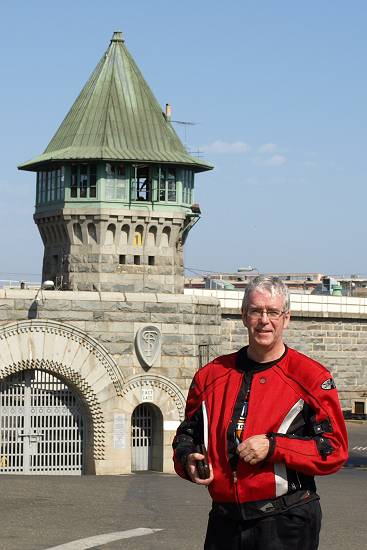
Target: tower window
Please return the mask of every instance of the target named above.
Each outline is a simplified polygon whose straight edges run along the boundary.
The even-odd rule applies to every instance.
[[[192,204],[193,200],[194,177],[194,174],[192,170],[183,170],[182,173],[182,201],[186,204]]]
[[[37,173],[37,184],[36,201],[37,205],[64,200],[64,166],[59,167],[55,167]]]
[[[87,165],[89,164],[82,164],[78,165],[74,164],[71,168],[70,195],[71,198],[96,198],[97,194],[97,189],[96,166],[95,164]]]
[[[141,256],[139,255],[134,255],[134,264],[136,265],[140,265],[141,263]]]
[[[126,255],[119,255],[119,264],[122,265],[126,264]]]
[[[120,163],[106,163],[106,185],[105,196],[106,200],[113,200],[128,201],[128,181],[126,177],[126,169],[124,164]]]
[[[176,202],[177,198],[176,187],[176,173],[174,169],[170,168],[161,168],[159,172],[158,187],[158,201],[165,202]]]
[[[151,183],[150,170],[148,166],[144,166],[140,167],[135,167],[135,176],[132,182],[132,200],[143,201],[151,201]]]
[[[148,256],[148,265],[152,266],[155,265],[155,257],[153,256]]]
[[[85,198],[87,197],[88,183],[88,166],[83,164],[80,168],[79,190],[80,192],[79,194],[80,198]]]

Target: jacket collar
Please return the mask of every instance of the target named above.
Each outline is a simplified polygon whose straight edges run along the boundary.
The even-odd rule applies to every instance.
[[[285,345],[285,350],[281,357],[275,360],[269,362],[259,363],[247,357],[247,352],[248,346],[243,347],[237,352],[236,359],[236,368],[241,371],[248,372],[260,372],[268,369],[277,364],[287,355],[288,351],[287,345]]]

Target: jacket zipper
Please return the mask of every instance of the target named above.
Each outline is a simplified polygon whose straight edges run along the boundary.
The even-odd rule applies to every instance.
[[[235,401],[234,408],[234,412],[236,412],[237,404],[239,400],[240,394],[243,387],[244,398],[241,404],[241,414],[244,403],[247,401],[247,406],[245,420],[242,434],[242,438],[244,432],[248,415],[249,394],[251,386],[252,378],[253,377],[252,373],[248,373],[248,378],[247,380],[246,373],[244,373],[242,379],[240,387]],[[232,479],[234,486],[236,500],[239,505],[240,503],[238,488],[238,483],[237,468],[234,470],[232,470]],[[235,424],[235,432],[234,437],[236,440],[236,425],[239,419],[236,413]],[[237,461],[238,464],[239,457]]]

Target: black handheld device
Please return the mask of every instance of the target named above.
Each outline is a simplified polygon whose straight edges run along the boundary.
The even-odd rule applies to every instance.
[[[199,444],[196,448],[196,452],[201,454],[204,455],[204,459],[196,461],[196,465],[198,473],[200,479],[208,479],[210,476],[210,472],[208,458],[207,450],[206,449],[205,444]]]

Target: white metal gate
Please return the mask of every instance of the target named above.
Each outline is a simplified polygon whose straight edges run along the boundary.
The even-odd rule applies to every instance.
[[[142,471],[151,469],[152,465],[152,452],[153,420],[151,407],[149,405],[141,404],[134,411],[132,415],[132,471]]]
[[[81,474],[83,466],[83,455],[85,424],[80,403],[72,390],[59,379],[47,372],[36,370],[26,370],[4,379],[0,384],[0,473],[23,474]]]

